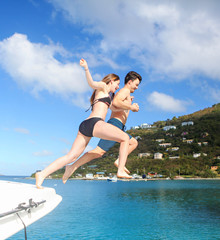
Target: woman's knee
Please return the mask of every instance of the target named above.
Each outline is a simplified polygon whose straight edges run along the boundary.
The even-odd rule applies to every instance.
[[[77,156],[73,153],[71,151],[65,155],[67,161],[70,162],[75,161],[77,158]]]

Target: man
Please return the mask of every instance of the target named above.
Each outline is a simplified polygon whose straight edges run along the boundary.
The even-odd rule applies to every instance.
[[[113,100],[111,109],[112,111],[110,118],[107,122],[119,128],[123,131],[125,131],[125,124],[127,120],[130,110],[134,112],[139,111],[139,107],[137,103],[132,103],[133,98],[130,94],[134,92],[138,87],[141,81],[142,81],[142,77],[138,73],[131,71],[126,75],[125,80],[125,84],[123,88],[117,93]],[[63,177],[63,183],[65,184],[68,179],[78,168],[86,163],[90,162],[92,160],[103,156],[108,150],[114,146],[116,142],[107,140],[100,139],[98,146],[94,149],[86,153],[80,158],[71,165],[67,165]],[[138,143],[136,139],[129,135],[130,138],[128,151],[128,155],[137,147]],[[114,163],[117,168],[119,163],[117,159]],[[127,174],[130,174],[129,170],[125,167],[124,169]],[[127,175],[127,178],[131,178],[131,176]]]

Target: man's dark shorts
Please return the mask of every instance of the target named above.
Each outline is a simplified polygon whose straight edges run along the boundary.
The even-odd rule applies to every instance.
[[[116,141],[113,141],[100,139],[99,144],[98,142],[98,146],[102,149],[107,152],[109,150],[115,145]],[[125,125],[119,120],[115,118],[112,118],[108,120],[108,124],[109,123],[117,127],[123,131],[125,132]],[[127,133],[129,136],[131,140],[132,136]]]

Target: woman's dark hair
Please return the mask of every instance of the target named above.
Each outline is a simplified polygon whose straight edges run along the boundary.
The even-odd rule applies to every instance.
[[[136,72],[134,71],[130,71],[130,73],[129,71],[125,77],[125,79],[124,84],[125,84],[130,80],[134,81],[135,80],[138,78],[140,82],[142,81],[142,77]]]
[[[115,81],[118,81],[120,79],[118,75],[114,74],[109,74],[105,76],[101,81],[106,83],[107,85],[111,80]],[[92,95],[90,99],[90,101],[91,105],[92,105],[94,101],[95,95],[96,90],[94,90]]]

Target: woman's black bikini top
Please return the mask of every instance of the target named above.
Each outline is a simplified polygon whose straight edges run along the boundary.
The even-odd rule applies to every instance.
[[[93,109],[93,106],[98,102],[102,102],[106,104],[107,104],[108,108],[111,104],[111,100],[112,101],[114,95],[109,95],[108,97],[98,98],[100,99],[95,99],[93,103],[91,105],[88,110],[86,110],[87,112],[90,108]]]

